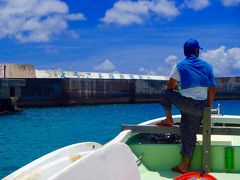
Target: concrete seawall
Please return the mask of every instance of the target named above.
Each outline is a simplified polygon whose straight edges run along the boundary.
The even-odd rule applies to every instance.
[[[218,78],[217,79],[218,84],[217,87],[216,98],[214,99],[239,99],[240,97],[240,77],[220,77]]]
[[[70,105],[97,104],[120,103],[129,103],[152,102],[157,102],[160,90],[164,87],[166,83],[165,81],[151,80],[138,80],[130,79],[132,80],[91,79],[51,79],[45,78],[41,79],[26,79],[26,86],[22,88],[22,95],[18,102],[20,106],[30,107],[35,106],[57,106]]]
[[[77,105],[101,104],[118,103],[137,103],[158,102],[161,89],[165,87],[167,82],[166,80],[153,80],[131,79],[85,79],[63,78],[64,79],[56,78],[58,79],[50,78],[33,78],[31,79],[26,79],[26,86],[22,88],[22,95],[19,101],[19,106],[31,107],[34,106],[54,106]],[[227,99],[240,98],[240,78],[231,78],[225,77],[223,78],[217,78],[218,83],[216,96],[215,99]]]
[[[25,86],[21,87],[22,92],[20,97],[18,100],[18,105],[23,107],[46,106],[58,106],[75,105],[96,104],[119,103],[136,103],[159,102],[159,96],[161,89],[165,87],[169,77],[165,76],[140,75],[136,74],[103,73],[93,72],[58,71],[50,70],[35,70],[34,66],[30,64],[0,64],[0,82],[13,79],[21,79],[25,81]],[[240,77],[221,77],[217,78],[218,84],[215,99],[227,99],[240,98]],[[10,93],[13,87],[8,86],[3,88],[8,88]],[[0,96],[0,100],[5,97]]]

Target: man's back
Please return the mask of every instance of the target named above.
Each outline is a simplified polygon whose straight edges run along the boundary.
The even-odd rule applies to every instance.
[[[177,64],[177,69],[180,77],[181,85],[181,89],[184,89],[198,87],[208,87],[214,85],[215,85],[215,81],[212,69],[210,65],[207,62],[200,59],[194,55],[192,55],[181,61]]]
[[[204,61],[200,59],[194,55],[190,55],[192,56],[189,56],[185,59],[177,63],[177,64],[173,70],[171,76],[172,78],[178,80],[176,81],[180,81],[180,84],[181,94],[186,97],[190,97],[197,100],[206,100],[208,92],[208,87],[212,86],[216,84],[211,66],[205,61]]]

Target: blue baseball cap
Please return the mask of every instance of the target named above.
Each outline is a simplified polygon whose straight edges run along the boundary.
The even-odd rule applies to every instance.
[[[200,47],[198,41],[194,39],[191,39],[187,40],[184,44],[184,51],[185,55],[189,55],[194,54],[196,49],[202,49],[204,48]]]
[[[194,39],[190,39],[186,41],[184,45],[184,50],[187,49],[185,50],[190,49],[202,49],[204,48],[200,47],[198,41]]]

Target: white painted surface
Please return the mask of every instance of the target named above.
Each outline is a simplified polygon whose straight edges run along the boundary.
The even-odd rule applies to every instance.
[[[159,76],[145,75],[127,74],[110,73],[106,73],[88,72],[81,72],[67,71],[63,71],[45,70],[35,70],[36,76],[38,78],[72,78],[91,79],[136,79],[155,80],[168,80],[169,77],[165,76]]]
[[[97,143],[89,142],[84,142],[86,143],[81,143],[70,145],[52,152],[30,163],[4,178],[4,180],[26,180],[30,179],[39,180],[43,180],[47,179],[55,174],[83,157],[88,154],[93,152],[97,149],[101,147],[101,145]]]
[[[140,180],[140,176],[136,162],[133,154],[130,149],[126,144],[122,143],[114,143],[105,146],[99,149],[92,153],[87,155],[80,160],[68,167],[51,178],[51,180],[109,180]]]

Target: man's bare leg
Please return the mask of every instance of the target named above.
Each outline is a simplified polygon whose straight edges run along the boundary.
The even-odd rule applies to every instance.
[[[180,166],[179,164],[179,168],[184,171],[188,171],[190,160],[189,158],[185,157],[183,157],[183,161],[182,162]]]
[[[173,123],[173,119],[172,116],[171,111],[165,111],[166,115],[166,120],[165,118],[164,122],[169,123]]]
[[[171,170],[175,172],[182,173],[183,174],[188,172],[189,165],[190,161],[190,159],[186,157],[183,157],[183,159],[182,163],[178,166],[172,168]]]
[[[173,120],[172,116],[171,111],[165,111],[166,115],[166,119],[155,124],[155,125],[162,126],[172,126],[173,124]]]

